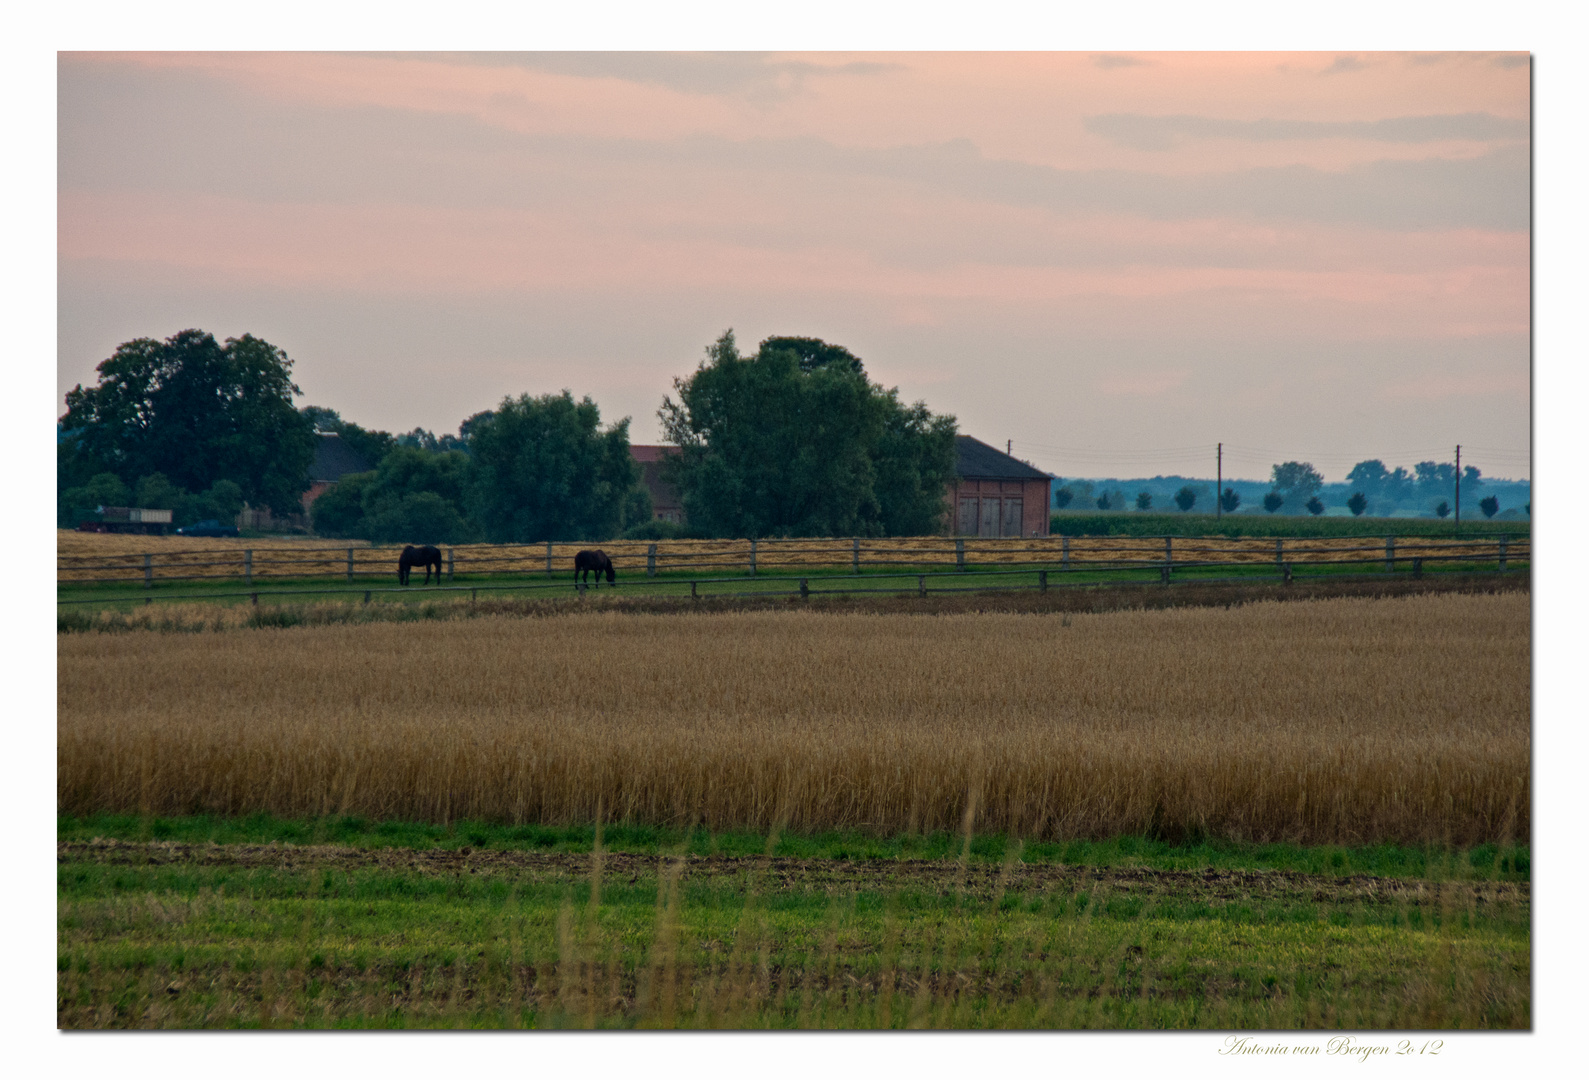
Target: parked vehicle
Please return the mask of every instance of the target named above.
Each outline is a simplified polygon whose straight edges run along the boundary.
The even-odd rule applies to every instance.
[[[209,519],[187,526],[176,529],[178,535],[193,537],[239,537],[239,531],[235,526],[225,525],[214,519]]]

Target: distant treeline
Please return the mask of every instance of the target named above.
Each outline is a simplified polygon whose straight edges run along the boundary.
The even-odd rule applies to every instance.
[[[1342,483],[1326,483],[1309,462],[1288,462],[1274,465],[1270,481],[1226,480],[1223,486],[1223,511],[1228,514],[1378,517],[1447,517],[1457,510],[1454,463],[1422,461],[1412,468],[1387,469],[1378,458],[1357,463]],[[1150,478],[1122,479],[1056,479],[1053,509],[1067,514],[1129,511],[1142,512],[1215,513],[1215,482],[1211,479],[1161,475]],[[1530,482],[1485,478],[1475,466],[1464,466],[1461,488],[1463,520],[1495,519],[1508,520],[1527,519],[1531,510]]]

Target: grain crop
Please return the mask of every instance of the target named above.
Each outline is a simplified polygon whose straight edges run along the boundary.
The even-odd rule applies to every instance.
[[[75,634],[58,637],[58,809],[63,812],[347,814],[371,818],[562,823],[606,819],[715,828],[865,829],[888,833],[975,828],[1039,838],[1145,834],[1324,843],[1523,841],[1529,834],[1529,597],[1513,594],[1334,600],[1080,615],[884,615],[777,612],[665,615],[602,612],[548,619],[494,617],[416,624],[333,625],[186,634]]]

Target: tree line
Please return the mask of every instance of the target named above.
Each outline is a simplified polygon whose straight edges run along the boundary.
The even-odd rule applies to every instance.
[[[730,330],[711,345],[694,373],[676,379],[659,412],[667,440],[680,450],[664,463],[664,478],[678,486],[690,526],[654,522],[651,501],[629,449],[629,418],[603,425],[597,403],[569,392],[511,397],[462,421],[456,435],[368,430],[326,407],[295,405],[300,394],[286,352],[250,335],[221,342],[202,330],[185,330],[163,341],[145,337],[124,343],[98,367],[98,383],[69,391],[58,434],[58,520],[68,527],[99,506],[128,505],[171,509],[177,525],[212,517],[229,520],[246,504],[284,515],[299,512],[318,433],[333,434],[374,468],[346,476],[312,503],[312,526],[319,535],[387,542],[526,542],[675,534],[722,536],[917,535],[937,531],[945,511],[943,493],[953,474],[955,421],[869,381],[862,360],[843,347],[814,338],[772,337],[742,356]]]
[[[1371,511],[1381,515],[1415,505],[1443,518],[1453,512],[1456,483],[1455,467],[1452,462],[1419,461],[1411,471],[1401,466],[1390,470],[1381,459],[1368,459],[1353,466],[1343,484],[1328,485],[1312,463],[1295,461],[1273,464],[1267,489],[1254,496],[1248,483],[1248,496],[1267,513],[1287,512],[1321,515],[1328,509],[1323,498],[1327,485],[1355,517]],[[1167,490],[1139,490],[1133,498],[1116,482],[1095,483],[1078,480],[1062,482],[1055,492],[1055,508],[1150,511]],[[1215,512],[1215,499],[1211,484],[1186,482],[1169,499],[1179,511]],[[1461,492],[1476,494],[1486,484],[1480,470],[1470,464],[1462,469]],[[1219,508],[1229,514],[1243,506],[1244,493],[1229,485],[1218,494]],[[1499,511],[1500,501],[1492,495],[1476,499],[1473,504],[1488,518]]]

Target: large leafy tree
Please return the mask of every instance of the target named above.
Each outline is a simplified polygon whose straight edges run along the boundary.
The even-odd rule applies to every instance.
[[[1303,505],[1323,488],[1323,477],[1310,463],[1291,461],[1272,466],[1272,487],[1285,501],[1295,505]]]
[[[71,437],[72,452],[133,486],[141,477],[162,473],[175,488],[198,493],[225,479],[236,483],[249,503],[285,513],[296,511],[313,453],[313,422],[293,407],[293,397],[301,392],[291,379],[292,362],[282,350],[252,335],[227,339],[223,346],[208,332],[190,328],[160,342],[146,337],[123,343],[98,368],[97,386],[75,388],[66,395],[67,412],[61,420],[63,432]]]
[[[624,509],[639,481],[639,470],[629,452],[628,417],[603,429],[597,405],[587,396],[577,402],[566,389],[561,394],[505,399],[496,411],[470,418],[467,431],[470,465],[466,496],[471,520],[492,542],[604,539],[616,536],[624,523]]]
[[[754,355],[742,356],[730,330],[706,349],[706,358],[691,376],[673,380],[678,399],[665,398],[659,413],[667,440],[681,449],[669,468],[692,526],[713,534],[755,537],[801,535],[918,535],[936,530],[944,512],[944,488],[953,474],[954,418],[932,415],[923,404],[902,406],[896,394],[869,382],[859,359],[845,349],[815,339],[776,337],[765,340]]]

